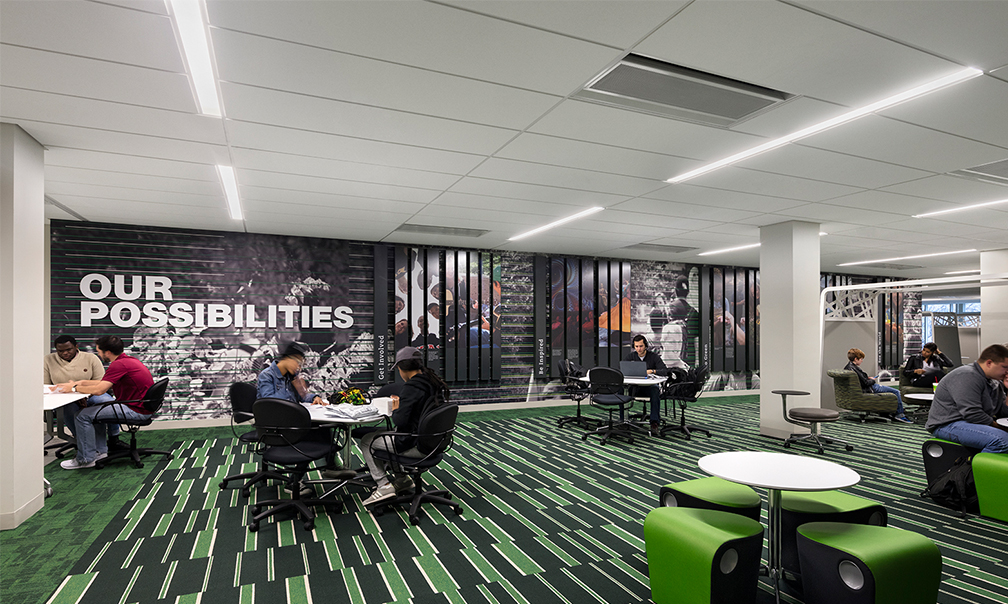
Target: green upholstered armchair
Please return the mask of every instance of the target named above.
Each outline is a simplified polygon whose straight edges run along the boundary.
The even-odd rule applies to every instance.
[[[887,393],[863,393],[857,376],[853,371],[841,370],[828,370],[827,374],[833,379],[837,408],[858,413],[863,423],[870,413],[883,414],[895,414],[898,407],[898,400],[895,394]]]
[[[934,390],[931,386],[924,388],[912,386],[910,377],[904,375],[903,372],[905,365],[901,365],[898,369],[899,380],[899,384],[898,388],[902,395],[911,394],[929,394],[934,392]],[[951,368],[942,368],[943,373],[947,374],[952,369]]]

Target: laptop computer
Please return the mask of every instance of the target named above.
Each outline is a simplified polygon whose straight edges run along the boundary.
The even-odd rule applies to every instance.
[[[624,377],[647,377],[647,366],[645,362],[641,361],[624,361],[620,361],[620,369]]]

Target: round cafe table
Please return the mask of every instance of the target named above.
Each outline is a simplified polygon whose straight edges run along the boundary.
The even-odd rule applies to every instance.
[[[779,580],[782,575],[781,556],[781,491],[823,491],[849,487],[859,482],[860,476],[857,472],[839,464],[821,459],[790,454],[769,452],[735,451],[712,454],[699,459],[698,464],[701,469],[711,475],[736,483],[768,489],[768,514],[769,576],[774,587],[776,602],[780,602]]]

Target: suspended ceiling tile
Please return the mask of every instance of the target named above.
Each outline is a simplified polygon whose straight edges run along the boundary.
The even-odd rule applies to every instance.
[[[499,207],[496,209],[470,208],[432,204],[417,211],[412,222],[418,223],[492,230],[499,228],[510,229],[500,225],[516,225],[514,234],[547,223],[555,218],[538,215],[525,215]]]
[[[747,210],[731,209],[702,205],[689,204],[646,198],[638,198],[621,203],[616,208],[620,210],[648,214],[655,214],[679,218],[685,218],[724,222],[732,221],[754,216],[761,213]]]
[[[650,225],[682,230],[690,230],[703,229],[718,224],[713,221],[666,214],[645,214],[617,209],[603,211],[604,219],[608,221],[634,225],[644,223]]]
[[[559,97],[382,61],[223,30],[212,30],[218,67],[222,80],[330,99],[508,128],[523,129],[559,101]]]
[[[854,107],[867,104],[955,71],[959,66],[929,54],[780,2],[694,2],[635,48],[640,53],[696,69],[787,92]]]
[[[0,84],[11,87],[191,113],[197,112],[189,81],[185,74],[162,71],[30,49],[4,44],[2,48],[3,58],[3,70],[0,74]]]
[[[436,191],[421,189],[308,176],[240,169],[235,172],[239,187],[247,186],[269,188],[288,191],[300,191],[366,198],[378,200],[400,201],[418,203],[428,203],[437,195]]]
[[[371,198],[340,194],[251,186],[239,183],[240,197],[244,206],[264,208],[266,203],[275,208],[279,204],[285,204],[305,212],[304,217],[310,219],[313,212],[337,212],[345,209],[360,210],[369,210],[385,219],[396,214],[400,220],[404,220],[422,208],[425,204]]]
[[[862,187],[871,189],[928,176],[932,173],[901,166],[823,150],[796,144],[792,144],[753,157],[735,164],[740,167],[816,180]]]
[[[476,155],[346,137],[244,122],[226,122],[231,147],[261,150],[322,158],[456,174],[465,174],[474,168],[483,158]]]
[[[918,48],[925,48],[937,55],[948,57],[963,64],[988,70],[1003,65],[1008,54],[1008,38],[1005,34],[1005,25],[1008,21],[1008,4],[1000,1],[966,2],[944,0],[923,2],[902,0],[885,2],[836,0],[798,0],[801,4],[815,11],[823,13]]]
[[[965,205],[975,203],[980,203],[1008,198],[1008,187],[1000,185],[976,181],[961,177],[946,175],[939,175],[886,187],[886,191],[923,198],[933,199],[951,202],[958,205]]]
[[[72,124],[76,126],[170,139],[180,139],[219,145],[226,144],[222,119],[208,116],[69,96],[3,87],[0,91],[0,104],[5,121],[19,121],[23,120],[59,124]]]
[[[161,190],[141,189],[116,186],[112,184],[96,185],[79,183],[47,182],[45,186],[46,194],[58,200],[74,197],[79,199],[86,198],[92,199],[94,204],[119,202],[142,202],[148,204],[165,204],[169,206],[183,206],[191,208],[199,208],[216,207],[224,203],[223,190],[218,186],[216,191],[209,191],[199,194]]]
[[[459,176],[418,170],[289,154],[239,148],[232,151],[235,167],[241,169],[309,176],[323,175],[329,178],[407,187],[443,190],[459,180]]]
[[[244,121],[394,143],[486,155],[491,154],[517,135],[518,131],[343,102],[241,85],[222,83],[221,86],[228,119]]]
[[[79,184],[101,186],[112,186],[124,188],[202,195],[222,195],[221,183],[215,181],[174,178],[79,168],[73,168],[47,164],[45,168],[45,185],[60,183],[67,185]]]
[[[583,2],[575,0],[556,0],[548,2],[517,2],[506,0],[448,0],[448,4],[472,11],[550,31],[619,48],[629,48],[653,30],[656,24],[668,19],[689,2],[681,0],[675,1],[649,1],[627,0]]]
[[[63,147],[113,154],[142,156],[147,158],[202,163],[213,165],[230,163],[225,146],[175,139],[170,139],[79,127],[28,121],[18,121],[21,127],[44,146]]]
[[[755,116],[731,127],[732,131],[752,134],[770,139],[781,137],[847,112],[851,108],[806,97],[794,97],[771,110]]]
[[[832,205],[825,203],[814,203],[802,207],[790,209],[775,213],[778,215],[808,221],[821,223],[831,221],[844,221],[858,224],[871,225],[892,223],[904,219],[900,215],[863,209],[854,212],[848,207]]]
[[[345,221],[349,223],[368,221],[385,225],[392,224],[396,226],[411,216],[416,207],[411,211],[398,210],[394,208],[387,209],[379,213],[367,206],[355,207],[345,199],[340,200],[345,203],[319,204],[313,195],[305,193],[296,194],[281,200],[276,200],[266,196],[251,196],[242,198],[243,212],[248,216],[267,214],[286,217],[276,219],[285,222],[310,222],[316,220],[325,221]],[[405,203],[398,207],[405,209]]]
[[[547,216],[547,217],[567,215],[576,213],[582,208],[565,204],[558,204],[510,198],[506,199],[499,197],[477,195],[447,191],[439,196],[434,202],[436,205],[469,208],[480,210],[497,210],[503,207],[507,207],[509,211],[517,214]]]
[[[856,192],[860,190],[856,187],[752,170],[729,166],[713,172],[699,176],[688,181],[695,185],[791,199],[814,202]]]
[[[513,181],[550,186],[573,188],[589,191],[594,191],[616,195],[633,196],[642,195],[663,186],[660,181],[576,169],[495,158],[490,158],[472,171],[470,175],[478,177]]]
[[[622,147],[698,160],[715,160],[763,142],[762,138],[745,134],[583,101],[567,99],[529,128],[531,132]],[[696,166],[683,164],[670,157],[668,172],[660,176],[663,180],[674,175],[677,166],[681,166],[681,172]]]
[[[670,172],[687,169],[687,164],[682,159],[665,155],[536,134],[522,133],[496,153],[495,157],[616,174],[652,179],[658,181],[664,180]]]
[[[709,232],[726,235],[754,238],[758,239],[760,235],[759,228],[752,225],[748,225],[739,223],[726,223],[710,227],[705,231]]]
[[[925,236],[930,235],[964,237],[970,237],[982,231],[996,230],[1004,232],[1004,228],[990,229],[979,229],[974,226],[927,218],[921,219],[907,218],[888,224],[892,228],[921,233],[921,240],[923,244],[928,240]]]
[[[77,217],[50,203],[46,203],[44,207],[44,216],[47,221],[52,220],[66,220],[75,221],[79,219]]]
[[[579,207],[607,206],[628,199],[627,195],[609,194],[585,190],[578,188],[571,188],[524,183],[497,179],[481,178],[466,176],[450,187],[451,192],[468,193],[510,199],[520,199],[550,203],[567,204]]]
[[[801,145],[835,151],[938,173],[942,173],[1003,159],[1006,154],[1006,149],[974,141],[876,115],[869,115],[858,120],[804,139]]]
[[[771,212],[802,205],[807,202],[729,190],[698,186],[689,182],[676,184],[670,184],[663,188],[648,194],[647,198],[661,199],[698,205],[705,205],[714,207],[747,210],[757,212]]]
[[[906,217],[925,211],[936,202],[919,198],[879,191],[868,190],[828,200],[828,204],[837,206],[848,207],[852,213],[856,213],[862,209],[867,210],[874,210],[892,213]]]
[[[112,62],[147,67],[152,69],[179,73],[185,71],[170,19],[166,15],[127,9],[97,2],[51,1],[17,1],[0,3],[0,38],[6,44],[26,47]]]
[[[378,225],[364,223],[353,225],[339,219],[324,220],[304,220],[297,222],[283,221],[283,215],[261,213],[246,217],[245,222],[247,232],[295,237],[311,237],[333,239],[342,239],[352,241],[380,241],[391,230]]]
[[[492,249],[507,241],[505,236],[489,233],[476,238],[455,236],[437,234],[437,235],[417,233],[404,233],[393,231],[382,239],[382,243],[399,243],[417,246],[427,246],[445,248],[470,249],[474,248],[485,249]]]
[[[45,157],[46,166],[58,166],[141,175],[146,175],[219,182],[218,177],[213,165],[196,163],[189,161],[166,160],[127,154],[112,153],[54,146],[47,146]]]
[[[596,74],[599,68],[616,59],[619,53],[610,48],[434,3],[404,2],[379,2],[239,3],[216,1],[207,4],[211,25],[382,60],[526,89],[565,95],[574,91]]]

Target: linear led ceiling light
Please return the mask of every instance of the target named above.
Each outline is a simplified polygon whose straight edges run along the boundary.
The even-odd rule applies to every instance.
[[[948,275],[967,274],[976,273],[980,273],[982,269],[975,269],[971,270],[967,270],[957,271],[946,272],[943,274]]]
[[[850,266],[877,263],[882,263],[930,257],[968,253],[978,251],[975,249],[964,250],[916,255],[881,259],[861,261],[839,264],[836,266]]]
[[[1008,199],[1003,199],[1001,200],[969,205],[965,206],[921,214],[912,216],[915,218],[923,218],[946,214],[956,212],[991,206],[995,205],[1008,203]]]
[[[906,101],[967,80],[983,74],[982,69],[966,68],[949,75],[932,81],[838,116],[736,154],[666,180],[670,183],[679,183],[732,164],[770,150],[882,110]]]
[[[233,167],[229,166],[217,165],[216,167],[224,190],[231,218],[238,220],[242,220],[242,214],[235,174]]]
[[[534,235],[567,223],[596,213],[602,211],[604,207],[593,207],[573,215],[553,222],[518,235],[509,238],[509,241],[515,241],[529,236]]]
[[[751,244],[735,247],[711,251],[700,253],[699,252],[698,256],[705,256],[736,251],[754,248],[758,247],[762,244],[758,243],[754,243],[756,244]]]
[[[186,61],[192,79],[201,113],[218,117],[222,116],[215,78],[212,66],[210,48],[201,0],[166,0],[174,16]]]

